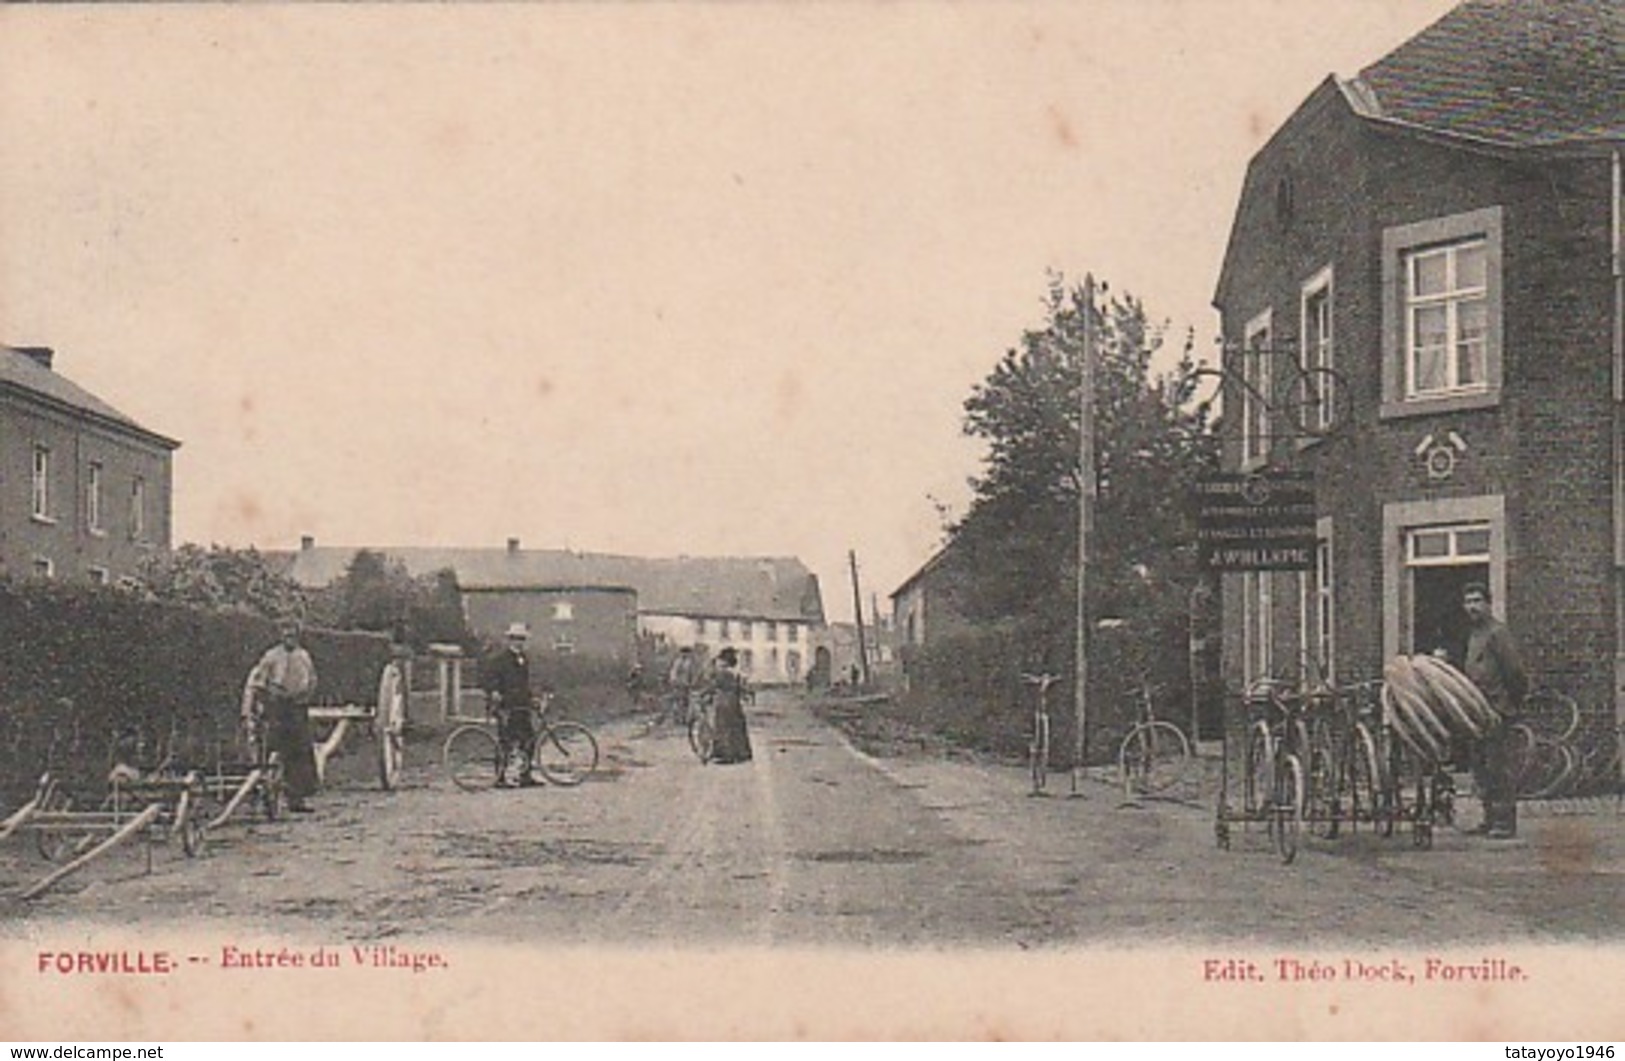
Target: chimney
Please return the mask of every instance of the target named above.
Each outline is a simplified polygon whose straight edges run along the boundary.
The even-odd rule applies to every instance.
[[[303,535],[300,540],[300,551],[307,552],[311,550],[315,547],[316,541],[315,537],[311,535]]]
[[[507,540],[507,551],[509,555],[517,555],[520,549],[520,539],[516,537],[509,537]]]
[[[54,352],[52,348],[46,347],[14,347],[15,351],[33,361],[45,370],[52,370],[53,366]]]

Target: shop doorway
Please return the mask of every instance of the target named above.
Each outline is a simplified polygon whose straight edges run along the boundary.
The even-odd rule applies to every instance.
[[[1455,526],[1417,528],[1408,533],[1407,552],[1410,588],[1409,644],[1402,647],[1412,654],[1443,651],[1453,665],[1460,667],[1464,659],[1468,629],[1461,601],[1465,587],[1471,583],[1490,584],[1490,530],[1487,524],[1467,524]]]

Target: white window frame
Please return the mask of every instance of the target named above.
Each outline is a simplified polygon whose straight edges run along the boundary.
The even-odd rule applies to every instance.
[[[1458,263],[1464,251],[1481,251],[1487,259],[1487,241],[1479,237],[1405,251],[1405,396],[1407,400],[1427,399],[1487,391],[1489,385],[1487,376],[1488,330],[1478,341],[1483,344],[1481,378],[1474,382],[1462,382],[1463,361],[1460,311],[1465,304],[1484,304],[1487,319],[1488,283],[1466,287],[1460,279]],[[1416,323],[1419,313],[1428,310],[1443,310],[1445,317],[1443,358],[1445,370],[1444,385],[1423,390],[1417,380],[1420,352]],[[1444,267],[1444,290],[1425,295],[1417,293],[1416,275],[1422,261],[1442,258]]]
[[[786,639],[788,643],[799,643],[801,630],[800,624],[796,623],[786,623]]]
[[[559,631],[554,634],[552,649],[555,654],[564,655],[573,655],[576,651],[576,642],[574,636],[567,631]]]
[[[1272,571],[1243,573],[1243,634],[1244,682],[1248,685],[1262,678],[1272,677],[1274,649],[1273,642],[1273,598]]]
[[[98,461],[91,461],[87,467],[86,492],[86,525],[89,532],[96,535],[103,535],[105,531],[102,520],[102,493],[104,470],[102,463]]]
[[[570,622],[574,620],[573,603],[567,600],[554,601],[552,619],[557,622]]]
[[[1318,370],[1333,371],[1335,367],[1334,284],[1332,266],[1327,265],[1302,285],[1300,296],[1300,354],[1306,378],[1300,385],[1305,391],[1310,385],[1311,374]],[[1325,434],[1333,425],[1335,397],[1329,389],[1312,404],[1307,393],[1301,395],[1300,428]],[[1311,308],[1317,304],[1323,309],[1318,319],[1311,319]],[[1335,386],[1328,377],[1327,386]]]
[[[1335,616],[1336,592],[1334,538],[1332,520],[1324,517],[1317,521],[1317,534],[1315,580],[1315,617],[1317,650],[1326,681],[1335,683],[1337,671]]]
[[[41,444],[35,444],[32,451],[31,480],[31,518],[35,521],[45,523],[56,522],[51,514],[51,501],[50,480],[51,448]]]
[[[1405,564],[1411,568],[1486,564],[1491,560],[1494,529],[1488,520],[1446,525],[1426,525],[1407,528],[1405,534]],[[1421,537],[1444,535],[1447,551],[1437,556],[1418,556],[1416,550]],[[1483,551],[1463,549],[1460,537],[1465,533],[1482,533],[1487,537]]]
[[[1491,207],[1389,228],[1382,232],[1383,357],[1382,362],[1383,397],[1380,414],[1383,419],[1491,407],[1499,404],[1503,383],[1504,347],[1502,276],[1503,254],[1503,213],[1501,207]],[[1450,253],[1447,283],[1454,278],[1454,254],[1468,245],[1482,245],[1485,257],[1485,286],[1469,290],[1471,297],[1485,300],[1483,382],[1460,387],[1457,339],[1457,310],[1469,291],[1452,291],[1415,299],[1411,298],[1414,264],[1428,254]],[[1415,307],[1446,304],[1451,385],[1422,392],[1416,392],[1413,324]]]
[[[144,476],[136,476],[132,482],[130,500],[130,537],[134,540],[143,540],[146,533],[146,504],[147,482]]]
[[[55,578],[55,567],[54,562],[50,557],[36,556],[31,563],[31,573],[33,577],[48,580]]]
[[[92,584],[103,586],[109,585],[111,580],[110,572],[106,567],[98,566],[92,566],[88,568],[88,577]]]
[[[1268,464],[1271,449],[1269,400],[1271,396],[1273,376],[1272,369],[1273,311],[1268,307],[1245,325],[1241,355],[1241,379],[1264,400],[1257,400],[1247,387],[1242,388],[1241,466],[1244,471],[1255,470]]]

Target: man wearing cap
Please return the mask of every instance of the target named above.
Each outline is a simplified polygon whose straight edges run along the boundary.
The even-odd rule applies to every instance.
[[[528,638],[528,627],[516,621],[507,628],[504,649],[487,661],[483,681],[490,709],[497,721],[499,742],[497,787],[528,786],[536,784],[531,771],[531,755],[535,737],[530,708],[533,701],[529,661],[525,651]],[[517,756],[519,767],[517,778],[510,779],[508,770]]]
[[[1510,768],[1508,731],[1528,690],[1529,680],[1515,643],[1506,626],[1492,614],[1488,586],[1474,582],[1463,589],[1462,603],[1470,624],[1463,670],[1501,717],[1501,724],[1478,740],[1473,763],[1475,779],[1484,808],[1484,821],[1471,832],[1494,839],[1510,839],[1516,836],[1517,822],[1516,794]]]
[[[309,653],[300,643],[301,625],[297,620],[285,619],[279,625],[280,641],[266,651],[250,675],[251,702],[264,712],[267,726],[266,741],[268,751],[278,755],[283,769],[283,780],[290,810],[299,813],[310,813],[309,800],[319,786],[308,709],[315,696],[317,681],[316,669]]]

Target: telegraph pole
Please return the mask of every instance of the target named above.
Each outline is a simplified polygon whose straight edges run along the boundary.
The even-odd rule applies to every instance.
[[[863,685],[867,686],[870,681],[869,665],[862,606],[860,594],[855,551],[849,550],[849,561],[850,565],[855,618],[858,643],[858,653]]]
[[[1085,277],[1085,300],[1079,395],[1080,408],[1078,541],[1076,595],[1075,689],[1075,740],[1070,795],[1077,797],[1083,795],[1080,786],[1087,750],[1087,706],[1089,633],[1087,599],[1087,573],[1097,487],[1094,446],[1095,281],[1091,273]]]

